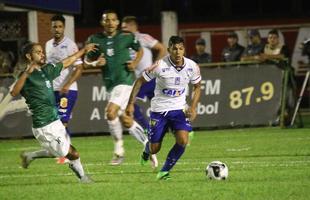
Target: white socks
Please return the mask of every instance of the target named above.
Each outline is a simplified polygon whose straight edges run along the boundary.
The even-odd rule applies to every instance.
[[[145,146],[146,142],[147,144],[148,139],[147,137],[144,133],[144,129],[135,121],[134,120],[133,124],[128,130],[130,134],[130,135],[134,136],[137,140]]]
[[[114,141],[114,154],[115,154],[122,157],[123,156],[124,156],[125,151],[123,145],[124,143],[122,139],[120,140]]]
[[[123,156],[124,155],[124,151],[122,135],[122,125],[119,119],[120,118],[117,118],[111,121],[108,120],[108,123],[110,132],[114,139],[114,153],[119,156]],[[146,135],[144,133],[144,129],[135,121],[134,121],[132,126],[128,129],[129,134],[135,137],[138,141],[144,145],[145,145],[148,140]]]
[[[109,129],[111,134],[115,139],[116,140],[122,140],[122,131],[123,133],[122,125],[118,117],[117,118],[111,121],[110,120],[106,121],[108,122]]]
[[[118,117],[117,118],[111,121],[109,120],[107,121],[109,126],[109,129],[111,134],[114,139],[114,154],[118,155],[119,156],[123,156],[124,154],[123,142],[122,135],[123,137],[123,132],[122,125]]]
[[[80,180],[84,175],[85,175],[83,167],[80,161],[80,158],[79,158],[75,160],[70,160],[69,167],[76,175]]]

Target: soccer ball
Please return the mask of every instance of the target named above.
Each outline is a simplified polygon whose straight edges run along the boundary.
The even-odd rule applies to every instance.
[[[222,161],[212,161],[211,164],[210,162],[206,168],[206,174],[207,178],[217,180],[224,180],[228,178],[228,168],[226,164],[221,162]]]

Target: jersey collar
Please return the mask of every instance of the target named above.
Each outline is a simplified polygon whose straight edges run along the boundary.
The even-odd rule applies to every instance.
[[[173,67],[179,72],[180,71],[184,68],[186,64],[185,63],[184,57],[182,58],[183,60],[183,65],[182,66],[178,66],[174,64],[169,55],[168,59],[170,63],[172,66]]]
[[[54,38],[53,39],[53,43],[52,41],[53,47],[55,47],[59,45],[65,41],[66,37],[65,35],[62,40],[58,43],[56,42]]]

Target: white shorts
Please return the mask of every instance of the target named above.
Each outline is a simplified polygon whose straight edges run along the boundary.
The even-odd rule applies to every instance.
[[[63,157],[67,155],[69,151],[70,145],[71,143],[70,138],[66,131],[65,127],[59,119],[43,127],[39,128],[32,128],[33,134],[43,148],[47,149],[50,153],[57,157]]]
[[[126,107],[128,103],[129,99],[133,86],[127,85],[119,85],[115,87],[114,87],[110,93],[108,95],[109,102],[113,103],[119,106],[121,110],[125,110]]]

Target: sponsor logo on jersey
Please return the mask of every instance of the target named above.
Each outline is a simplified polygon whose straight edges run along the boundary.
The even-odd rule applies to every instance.
[[[180,90],[174,89],[163,89],[162,91],[164,95],[172,97],[177,97],[181,95],[185,92],[185,88],[184,88]]]
[[[170,70],[170,68],[162,68],[162,72],[165,72]]]
[[[193,72],[193,69],[191,68],[187,68],[188,73],[189,72]]]
[[[59,48],[64,49],[69,47],[67,45],[63,45]]]

